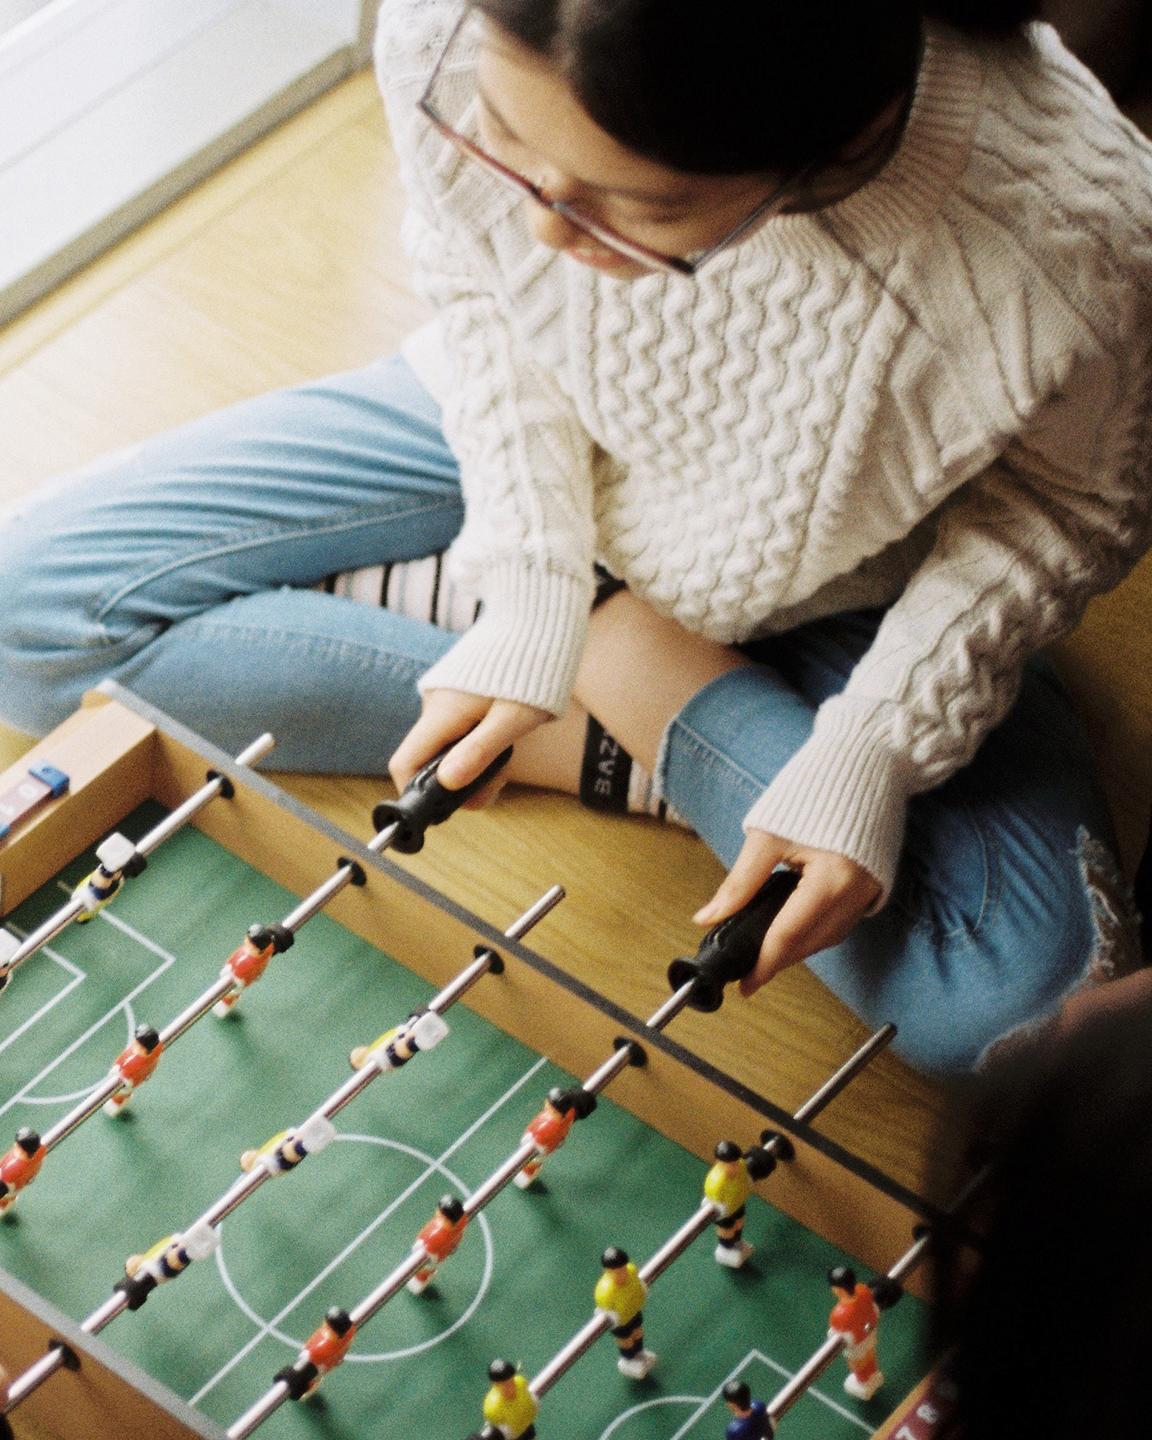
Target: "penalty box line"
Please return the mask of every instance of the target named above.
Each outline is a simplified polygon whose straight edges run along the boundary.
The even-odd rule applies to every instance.
[[[752,1348],[699,1405],[685,1423],[673,1433],[671,1440],[682,1440],[719,1399],[726,1384],[730,1381],[738,1378],[747,1367],[758,1361],[789,1382],[796,1373],[756,1348]],[[875,1426],[824,1394],[813,1385],[804,1392],[871,1436],[875,1431]]]
[[[42,953],[63,969],[71,973],[73,978],[55,995],[0,1043],[0,1055],[49,1012],[88,977],[85,971],[61,955],[50,946],[46,945],[42,949]],[[16,926],[9,924],[5,927],[19,940],[26,940],[28,932]]]
[[[439,1155],[434,1163],[429,1166],[396,1197],[301,1290],[291,1299],[245,1343],[238,1352],[189,1399],[188,1404],[196,1405],[209,1393],[276,1327],[364,1242],[413,1194],[433,1175],[548,1063],[547,1057],[540,1056],[521,1077]]]
[[[119,1012],[130,1013],[131,1002],[177,962],[176,957],[117,917],[102,911],[97,918],[111,924],[153,954],[161,958],[161,964],[60,1053],[31,1080],[26,1083],[12,1098],[0,1107],[0,1116],[25,1099],[38,1085]],[[62,884],[58,887],[68,893],[68,888]]]

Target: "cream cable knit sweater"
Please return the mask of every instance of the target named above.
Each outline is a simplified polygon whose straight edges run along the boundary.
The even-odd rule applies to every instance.
[[[1089,596],[1115,584],[1147,544],[1152,493],[1152,151],[1046,25],[1013,43],[977,44],[932,26],[907,134],[885,172],[844,202],[818,213],[774,219],[692,279],[656,275],[622,284],[532,243],[518,202],[438,138],[414,107],[459,7],[441,0],[384,0],[377,49],[378,73],[411,204],[406,234],[417,286],[439,315],[405,350],[444,411],[445,432],[462,465],[467,520],[451,554],[457,577],[485,598],[483,616],[422,682],[563,710],[584,643],[594,556],[656,608],[698,633],[733,643],[858,605],[890,605],[879,634],[841,695],[821,706],[811,738],[754,805],[745,824],[854,858],[890,889],[898,861],[907,799],[962,767],[1012,703],[1026,655],[1074,624]]]

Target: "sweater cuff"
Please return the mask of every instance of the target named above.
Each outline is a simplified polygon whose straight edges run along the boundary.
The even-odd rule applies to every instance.
[[[486,572],[483,609],[478,620],[418,682],[421,693],[433,688],[449,688],[538,707],[559,716],[568,705],[585,640],[593,585],[591,567],[586,577],[507,565]]]
[[[874,913],[886,903],[894,883],[903,841],[907,804],[914,778],[914,768],[906,757],[891,751],[858,713],[839,708],[819,715],[812,736],[784,767],[753,806],[744,820],[744,829],[761,829],[794,843],[843,855],[865,868],[881,885],[881,894],[868,913]]]

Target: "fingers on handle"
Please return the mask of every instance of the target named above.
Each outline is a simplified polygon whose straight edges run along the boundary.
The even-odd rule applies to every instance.
[[[713,925],[735,913],[749,903],[756,895],[783,858],[783,845],[773,837],[761,832],[753,832],[748,837],[731,869],[720,885],[710,901],[692,917],[699,924]]]
[[[861,870],[864,883],[845,884],[842,879],[832,879],[818,864],[804,867],[799,884],[767,932],[757,966],[741,984],[742,993],[750,995],[783,970],[844,939],[867,911],[876,892]]]
[[[402,791],[425,763],[473,728],[492,703],[486,698],[455,691],[433,690],[425,696],[421,717],[404,738],[390,759],[389,772],[398,789]]]
[[[549,713],[513,701],[491,701],[486,713],[477,725],[454,745],[438,768],[437,777],[446,789],[458,789],[475,779],[510,746],[549,717]],[[485,786],[484,796],[491,798],[503,784],[494,779],[495,790]]]

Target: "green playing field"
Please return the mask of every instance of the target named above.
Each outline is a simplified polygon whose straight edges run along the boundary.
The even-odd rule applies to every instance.
[[[471,1193],[514,1148],[549,1087],[572,1078],[459,1005],[447,1012],[452,1034],[435,1052],[380,1078],[338,1117],[338,1143],[264,1186],[222,1224],[220,1250],[106,1329],[102,1338],[226,1427],[258,1397],[334,1303],[351,1308],[402,1260],[443,1192]],[[109,1297],[126,1257],[187,1226],[239,1176],[238,1154],[301,1121],[349,1076],[348,1051],[397,1023],[433,993],[424,982],[320,914],[223,1022],[210,1015],[178,1041],[120,1117],[95,1116],[50,1154],[38,1179],[0,1224],[0,1264],[78,1320]],[[705,1165],[604,1098],[526,1193],[509,1186],[473,1220],[462,1246],[420,1298],[402,1292],[362,1329],[348,1361],[308,1404],[282,1406],[261,1434],[331,1440],[394,1435],[454,1440],[478,1428],[489,1360],[502,1354],[533,1375],[593,1313],[592,1295],[604,1246],[619,1244],[641,1263],[698,1208]],[[138,1022],[162,1027],[211,983],[250,923],[278,921],[297,900],[193,829],[180,831],[95,922],[71,928],[19,970],[0,1002],[0,1148],[23,1124],[44,1131],[100,1080]],[[757,1253],[738,1273],[716,1265],[707,1233],[651,1289],[645,1337],[661,1361],[643,1383],[617,1374],[614,1342],[605,1337],[544,1398],[536,1427],[542,1439],[721,1437],[729,1414],[717,1396],[725,1380],[739,1374],[766,1400],[823,1340],[831,1300],[824,1272],[847,1257],[755,1198],[745,1230]],[[781,1434],[800,1440],[838,1440],[869,1434],[923,1371],[921,1307],[908,1297],[883,1320],[879,1355],[889,1383],[868,1406],[845,1396],[840,1361],[782,1422]],[[89,856],[24,904],[8,923],[20,933],[45,919],[92,864]],[[123,824],[125,834],[139,836],[158,812],[141,811]]]

